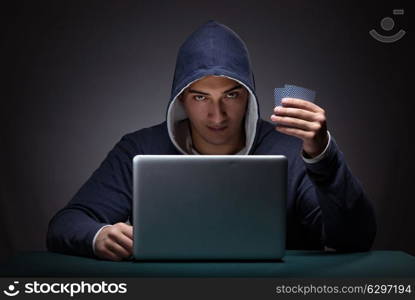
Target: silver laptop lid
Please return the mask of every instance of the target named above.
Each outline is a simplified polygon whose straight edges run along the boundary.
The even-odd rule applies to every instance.
[[[285,254],[286,209],[287,161],[286,156],[188,155],[136,155],[133,160],[133,199],[134,257],[139,259],[279,259]]]

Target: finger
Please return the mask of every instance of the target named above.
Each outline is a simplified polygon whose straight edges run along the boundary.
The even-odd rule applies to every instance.
[[[112,260],[114,261],[118,261],[122,260],[123,257],[111,250],[112,248],[110,244],[110,243],[114,243],[107,239],[101,240],[99,244],[97,244],[96,253],[99,258]]]
[[[104,254],[103,257],[110,260],[115,261],[121,261],[123,258],[115,253],[108,249],[102,254]]]
[[[308,111],[303,109],[294,108],[288,107],[278,106],[274,108],[274,110],[275,114],[281,116],[288,116],[297,118],[309,121],[316,121],[316,113]]]
[[[115,242],[116,242],[120,245],[130,253],[132,253],[133,245],[133,240],[128,237],[122,233],[119,234],[114,237]]]
[[[277,126],[276,129],[277,131],[290,135],[297,137],[303,140],[310,139],[311,139],[315,136],[315,132],[311,131],[305,131],[300,129],[287,127],[283,126]]]
[[[289,107],[287,106],[300,108],[302,109],[311,111],[316,112],[323,112],[324,110],[320,107],[313,103],[309,101],[304,100],[295,98],[283,98],[281,101],[281,102],[284,107]]]
[[[106,248],[112,252],[119,257],[124,258],[128,257],[132,254],[123,247],[115,242],[110,242],[106,244]]]
[[[123,234],[127,236],[128,238],[133,239],[133,228],[132,226],[125,223],[116,223],[117,226]]]
[[[321,127],[320,123],[314,122],[310,122],[295,118],[288,117],[284,117],[272,115],[271,120],[278,123],[278,125],[293,127],[307,131],[315,131],[319,130]]]
[[[98,258],[103,259],[115,261],[119,261],[122,260],[122,257],[120,257],[116,254],[110,250],[106,248],[102,248],[97,254]]]
[[[110,242],[119,244],[120,245],[125,248],[126,251],[131,252],[132,252],[132,247],[133,241],[123,233],[122,229],[120,225],[115,225],[109,230],[108,231],[108,237],[110,241]]]

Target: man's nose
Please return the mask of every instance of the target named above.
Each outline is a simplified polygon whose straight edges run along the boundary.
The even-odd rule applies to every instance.
[[[222,101],[217,101],[219,102],[215,102],[210,105],[208,116],[214,124],[219,124],[223,123],[226,119],[227,118],[227,114],[224,105],[220,102]]]

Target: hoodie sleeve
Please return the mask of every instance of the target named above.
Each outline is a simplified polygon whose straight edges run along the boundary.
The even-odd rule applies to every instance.
[[[134,155],[142,153],[139,148],[127,134],[121,139],[109,153],[103,162],[65,207],[56,213],[49,224],[47,236],[47,246],[48,250],[61,253],[94,257],[92,244],[95,234],[102,226],[119,222],[125,222],[130,217],[132,201],[132,159]]]
[[[342,154],[333,138],[332,138],[324,158],[316,163],[305,163],[305,172],[303,181],[310,181],[300,185],[302,189],[299,193],[298,203],[301,216],[301,221],[303,228],[307,228],[308,235],[311,240],[319,241],[321,247],[325,246],[340,251],[366,251],[370,249],[376,233],[376,224],[374,210],[366,196],[361,185],[353,175],[348,167]]]

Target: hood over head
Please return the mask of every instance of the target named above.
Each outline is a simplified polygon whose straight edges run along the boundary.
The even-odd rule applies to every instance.
[[[248,51],[246,45],[236,33],[224,25],[213,21],[209,21],[201,26],[189,36],[181,46],[178,53],[169,105],[167,111],[167,125],[170,138],[177,149],[184,154],[197,154],[191,144],[191,137],[188,125],[183,126],[184,122],[180,122],[187,119],[183,104],[178,100],[178,96],[189,86],[194,82],[208,75],[223,76],[227,77],[240,83],[248,90],[249,94],[247,109],[245,117],[245,130],[246,142],[245,146],[238,154],[248,154],[253,144],[256,132],[256,125],[259,118],[259,111],[255,88],[254,75],[252,71]]]

